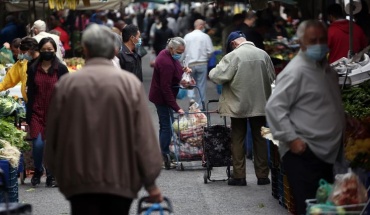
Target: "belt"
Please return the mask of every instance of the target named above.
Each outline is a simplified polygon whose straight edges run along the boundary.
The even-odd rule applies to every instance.
[[[189,63],[189,67],[201,65],[208,65],[208,62],[192,62],[194,63]]]

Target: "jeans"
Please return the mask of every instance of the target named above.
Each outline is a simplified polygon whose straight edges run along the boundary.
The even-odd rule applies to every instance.
[[[195,94],[195,100],[200,106],[202,101],[206,101],[206,94],[207,78],[208,72],[207,68],[207,64],[203,64],[201,65],[197,65],[189,67],[192,69],[192,75],[196,82],[196,85],[199,89],[199,93],[197,94]],[[203,97],[201,98],[200,99],[200,94]]]
[[[172,136],[172,129],[173,115],[172,111],[170,107],[166,105],[156,105],[159,122],[160,129],[159,130],[159,138],[161,150],[163,155],[169,154],[170,152],[169,147],[171,142]]]
[[[36,139],[33,140],[33,152],[34,166],[35,170],[42,172],[43,172],[43,161],[44,143],[46,143],[42,140],[42,136],[41,133],[39,133]]]

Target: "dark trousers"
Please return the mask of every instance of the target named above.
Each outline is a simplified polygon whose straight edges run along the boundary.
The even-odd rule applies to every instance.
[[[244,144],[247,132],[247,120],[249,119],[252,134],[253,144],[254,167],[257,178],[268,178],[269,173],[268,162],[268,149],[266,141],[261,135],[261,127],[266,125],[266,120],[264,116],[256,116],[258,117],[242,118],[231,118],[231,128],[232,148],[233,168],[233,172],[234,178],[246,178],[246,166],[245,155],[246,153]]]
[[[314,199],[316,195],[317,188],[319,187],[319,179],[325,179],[328,183],[333,183],[334,178],[333,173],[333,165],[325,162],[320,159],[307,147],[305,152],[300,155],[295,154],[289,151],[282,157],[283,163],[283,167],[287,176],[289,184],[291,188],[296,208],[297,214],[306,214],[306,208],[305,199]]]
[[[133,200],[127,198],[115,195],[107,194],[82,194],[80,195],[72,196],[69,200],[71,204],[71,215],[100,215],[115,214],[119,214],[128,215],[132,201]]]

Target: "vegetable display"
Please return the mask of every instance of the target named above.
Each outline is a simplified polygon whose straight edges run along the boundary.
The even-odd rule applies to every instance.
[[[349,88],[342,91],[342,98],[344,107],[347,114],[346,136],[345,141],[345,158],[349,161],[352,168],[361,168],[370,171],[370,81],[367,81],[357,86],[353,86]]]
[[[8,141],[11,145],[16,147],[21,151],[25,151],[30,150],[30,146],[24,139],[26,135],[26,132],[19,130],[11,123],[7,122],[6,121],[1,119],[0,122],[0,139],[2,139]]]

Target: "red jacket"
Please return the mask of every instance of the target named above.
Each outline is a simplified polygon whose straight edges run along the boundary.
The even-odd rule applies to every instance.
[[[334,22],[329,26],[328,31],[328,45],[330,50],[329,57],[329,64],[343,57],[347,57],[349,49],[349,20],[339,20]],[[360,51],[366,47],[368,43],[366,36],[363,31],[358,25],[354,23],[353,26],[353,50],[355,54]]]
[[[168,50],[165,49],[160,52],[155,61],[155,65],[151,85],[149,95],[149,100],[153,103],[157,105],[167,105],[177,112],[180,108],[176,101],[176,96],[179,90],[178,88],[174,88],[174,86],[179,86],[180,81],[182,77],[183,71],[179,61],[173,59],[171,55]]]

